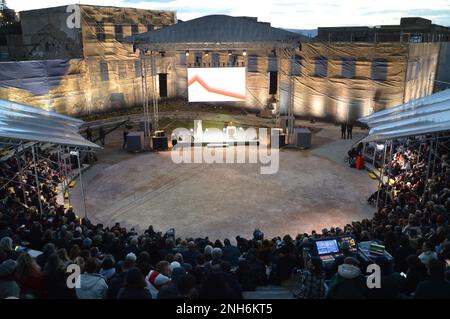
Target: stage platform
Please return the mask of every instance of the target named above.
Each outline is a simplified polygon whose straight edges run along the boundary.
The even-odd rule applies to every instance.
[[[290,234],[295,237],[298,233],[309,232],[314,229],[319,232],[325,227],[336,226],[342,227],[347,223],[372,217],[375,209],[367,204],[366,198],[376,190],[376,184],[367,176],[367,172],[351,169],[343,160],[350,146],[358,140],[365,136],[366,132],[355,129],[352,140],[340,140],[340,128],[331,124],[317,123],[313,125],[312,148],[307,150],[281,149],[279,171],[272,175],[260,175],[260,164],[245,163],[241,164],[201,164],[172,163],[170,151],[153,152],[134,154],[122,150],[122,131],[116,131],[108,135],[106,147],[97,153],[99,160],[82,176],[85,187],[87,213],[92,222],[112,226],[116,222],[143,231],[150,225],[163,232],[175,226],[177,236],[208,236],[212,238],[229,238],[233,241],[236,235],[250,237],[257,226],[264,231],[266,238]],[[82,211],[82,199],[79,184],[71,192],[71,202],[76,211]],[[257,147],[236,147],[228,150],[249,152],[257,151]],[[252,122],[245,122],[246,127],[263,125],[252,118]],[[309,122],[305,121],[297,124],[307,126]],[[198,114],[192,114],[190,118],[198,118]],[[263,146],[267,142],[260,138],[260,142]],[[212,119],[218,114],[210,114]],[[246,121],[249,116],[242,116]]]
[[[204,142],[206,141],[198,142],[179,142],[176,144],[185,147],[222,147],[243,146],[257,146],[261,145],[259,140],[255,141],[224,141],[220,142],[216,141],[212,142]]]

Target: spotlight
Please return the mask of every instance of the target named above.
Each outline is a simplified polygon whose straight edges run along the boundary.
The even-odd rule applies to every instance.
[[[185,53],[186,56],[189,56],[190,52],[189,54],[189,50],[186,50]]]
[[[230,56],[232,55],[232,51],[230,49],[228,52],[229,57]]]
[[[192,129],[191,127],[190,132],[194,132],[193,127]]]
[[[247,51],[245,49],[243,52],[243,56],[246,56],[247,55]]]
[[[209,51],[207,49],[205,52],[205,56],[209,56]]]

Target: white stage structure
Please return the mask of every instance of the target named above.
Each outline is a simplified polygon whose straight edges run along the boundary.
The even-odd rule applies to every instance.
[[[203,146],[212,147],[223,147],[243,145],[259,145],[260,142],[256,128],[249,128],[245,129],[241,127],[237,127],[232,124],[221,130],[216,128],[210,128],[202,129],[202,120],[194,120],[194,129],[192,129],[188,132],[175,131],[172,138],[177,139],[177,143],[183,145]]]

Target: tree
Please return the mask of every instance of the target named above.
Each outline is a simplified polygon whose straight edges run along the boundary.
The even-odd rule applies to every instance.
[[[17,21],[16,20],[15,11],[11,9],[9,9],[6,5],[6,0],[0,0],[0,26],[11,24],[12,24]]]

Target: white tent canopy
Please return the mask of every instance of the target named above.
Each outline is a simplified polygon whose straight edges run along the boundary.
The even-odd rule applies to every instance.
[[[81,148],[89,150],[101,147],[87,140],[79,133],[79,129],[83,121],[53,112],[43,110],[38,108],[0,99],[0,145],[2,141],[35,142],[49,143],[59,145],[63,145]]]
[[[385,110],[369,115],[358,120],[368,125],[370,129],[369,134],[366,138],[361,141],[365,142],[376,141],[402,137],[426,134],[450,130],[450,88],[443,91]]]

